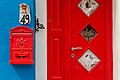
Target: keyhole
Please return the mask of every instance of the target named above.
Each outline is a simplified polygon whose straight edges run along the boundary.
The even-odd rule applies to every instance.
[[[73,54],[71,54],[71,58],[74,58],[76,56]]]

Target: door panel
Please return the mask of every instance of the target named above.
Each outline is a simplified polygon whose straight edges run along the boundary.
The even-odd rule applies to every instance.
[[[70,41],[71,47],[81,47],[82,49],[80,50],[70,51],[72,55],[73,53],[75,56],[72,60],[71,64],[69,65],[73,65],[71,67],[71,75],[72,75],[71,79],[74,80],[82,80],[84,78],[89,79],[89,78],[93,79],[102,80],[100,79],[105,80],[105,52],[105,47],[104,49],[105,43],[105,37],[104,33],[105,29],[104,27],[105,14],[104,12],[102,13],[100,12],[104,11],[104,2],[103,0],[101,1],[96,1],[100,4],[94,12],[90,14],[87,14],[90,16],[88,16],[78,7],[80,4],[80,3],[82,4],[80,0],[71,0],[71,5],[70,14],[71,20],[70,18],[71,24],[70,23],[71,32],[70,37],[71,37]],[[89,49],[92,53],[92,54],[89,52],[86,53],[88,54],[85,54]],[[88,5],[90,3],[84,3],[84,5]],[[98,73],[102,73],[101,76],[99,76],[100,74]],[[85,2],[87,0],[81,0]],[[82,59],[82,56],[86,56],[84,57]],[[93,53],[95,56],[92,56]],[[87,7],[86,9],[88,9]],[[96,58],[94,57],[96,56]],[[91,67],[92,66],[94,67]]]
[[[111,1],[105,0],[48,0],[48,42],[48,70],[48,80],[98,80],[112,80],[112,8]],[[109,69],[108,67],[109,64]]]
[[[60,2],[63,0],[51,0],[53,1],[48,1],[49,5],[49,9],[48,10],[49,14],[48,19],[48,25],[50,25],[47,29],[48,31],[47,36],[48,34],[47,40],[49,47],[47,49],[49,58],[48,56],[48,80],[63,80],[63,66],[64,54],[63,56],[64,52],[64,48],[63,37],[63,26],[62,24],[63,22],[62,19],[63,21],[62,17],[63,19],[62,15],[62,8],[60,8],[60,7],[62,3]],[[61,9],[61,11],[59,10],[60,9]]]

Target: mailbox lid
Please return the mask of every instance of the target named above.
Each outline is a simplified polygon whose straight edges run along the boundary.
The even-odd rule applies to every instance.
[[[22,32],[26,32],[27,33],[32,32],[33,34],[33,30],[29,28],[26,26],[18,26],[16,27],[11,29],[11,32],[17,32],[15,33]]]

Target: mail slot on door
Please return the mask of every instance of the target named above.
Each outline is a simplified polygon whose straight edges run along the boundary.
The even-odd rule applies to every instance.
[[[33,30],[32,30],[29,28],[25,26],[20,26],[16,27],[10,30],[10,64],[33,64],[34,62],[33,58],[33,54],[34,50],[33,52],[34,47],[33,49],[34,45],[33,46],[34,42],[34,35]]]

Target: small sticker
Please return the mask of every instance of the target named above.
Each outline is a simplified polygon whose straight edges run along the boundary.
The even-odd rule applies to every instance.
[[[19,17],[19,21],[20,23],[25,25],[30,24],[31,20],[30,12],[30,8],[27,4],[23,3],[19,5],[20,9]]]

